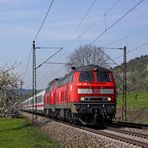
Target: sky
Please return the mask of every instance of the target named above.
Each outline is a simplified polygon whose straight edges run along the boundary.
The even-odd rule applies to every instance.
[[[41,30],[36,39],[36,47],[59,47],[56,49],[53,48],[49,49],[36,49],[37,59],[37,66],[40,64],[53,54],[60,48],[64,49],[48,61],[51,62],[67,62],[69,55],[77,48],[86,44],[90,44],[103,48],[105,53],[113,59],[116,63],[121,64],[122,62],[123,51],[116,49],[107,49],[110,48],[121,48],[126,46],[128,51],[127,60],[129,60],[139,56],[148,54],[148,1],[144,0],[135,8],[127,14],[124,18],[120,20],[128,11],[142,0],[54,0],[53,4]],[[21,78],[24,82],[23,88],[27,89],[32,87],[32,43],[45,16],[51,2],[51,0],[0,0],[0,51],[0,67],[4,67],[6,64],[11,65],[18,62],[18,65],[14,72],[21,74]],[[40,68],[37,69],[37,89],[42,89],[46,87],[49,82],[55,78],[63,76],[66,73],[64,65],[43,64]]]

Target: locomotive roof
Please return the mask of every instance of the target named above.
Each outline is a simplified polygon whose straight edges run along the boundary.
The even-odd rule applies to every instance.
[[[97,65],[85,65],[87,66],[83,66],[75,68],[74,70],[62,77],[57,80],[61,80],[66,77],[67,77],[73,73],[78,71],[82,72],[80,71],[93,71],[95,67],[97,70],[98,71],[110,72],[111,71],[107,69],[99,66]]]
[[[84,66],[78,67],[73,71],[90,71],[94,70],[95,67],[98,71],[108,71],[109,73],[109,70],[105,68],[101,67],[97,65],[88,65]]]
[[[73,73],[78,71],[82,72],[80,71],[93,71],[95,67],[97,70],[98,71],[110,72],[108,69],[101,67],[97,65],[85,65],[87,66],[76,67],[78,68],[73,68],[74,70],[62,77],[57,79],[52,80],[54,81],[49,82],[48,86],[49,85],[52,84],[63,79],[67,77]]]

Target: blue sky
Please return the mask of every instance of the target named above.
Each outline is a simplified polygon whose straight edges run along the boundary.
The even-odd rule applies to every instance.
[[[89,44],[100,34],[107,28],[109,27],[137,3],[141,0],[119,0],[115,6],[110,10],[111,6],[118,0],[96,0],[95,3],[84,20],[75,32],[76,33],[72,34],[75,29],[81,21],[90,6],[95,0],[55,0],[43,27],[36,40],[36,46],[61,47],[65,47],[62,51],[49,61],[54,62],[66,62],[68,56],[73,50],[81,45]],[[27,65],[32,45],[32,42],[45,15],[50,4],[51,0],[0,0],[0,41],[1,45],[0,52],[0,66],[3,67],[7,62],[10,66],[16,61],[22,63],[17,67],[16,72],[23,74],[24,88],[31,88],[32,74],[32,59],[31,57],[27,69]],[[148,1],[145,0],[139,5],[124,18],[97,40],[94,44],[99,47],[123,47],[127,45],[128,51],[132,50],[146,42],[147,42],[148,32]],[[49,81],[57,77],[64,75],[65,71],[63,65],[50,65],[44,64],[37,72],[37,84],[38,88],[45,88]],[[37,65],[41,63],[55,52],[55,49],[44,49],[40,50],[37,50]],[[128,52],[128,60],[129,60],[138,56],[148,54],[148,44],[145,45],[132,52]],[[122,62],[122,52],[118,50],[113,50],[105,49],[104,51],[119,64]],[[106,24],[105,21],[104,13],[109,10],[106,14]],[[90,26],[93,26],[89,30]]]

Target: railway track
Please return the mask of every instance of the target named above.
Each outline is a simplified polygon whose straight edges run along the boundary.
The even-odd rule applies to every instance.
[[[137,140],[132,138],[126,137],[122,135],[117,135],[117,132],[113,133],[111,133],[104,131],[95,131],[97,130],[93,131],[93,132],[98,134],[101,135],[111,138],[124,142],[138,146],[145,148],[147,148],[148,147],[148,143],[146,142]],[[91,129],[90,131],[92,131]]]
[[[66,124],[68,126],[74,127],[78,129],[84,130],[85,131],[90,132],[94,134],[101,135],[115,140],[119,140],[117,141],[128,143],[130,146],[132,143],[133,147],[134,145],[137,146],[144,148],[148,148],[148,135],[131,131],[123,130],[122,129],[118,127],[119,128],[113,127],[108,127],[104,129],[100,129],[92,128],[84,126],[77,125],[69,123],[62,122],[60,121],[61,124]],[[48,120],[44,119],[45,122],[48,122],[49,119],[50,118],[47,118]],[[59,121],[54,121],[57,122]]]
[[[125,134],[138,137],[142,138],[147,139],[148,142],[148,135],[136,132],[129,131],[115,128],[110,127],[106,128],[110,131],[113,131]]]
[[[80,129],[90,132],[100,135],[113,139],[118,140],[122,142],[123,142],[137,146],[144,148],[148,148],[148,135],[146,134],[144,134],[136,132],[129,131],[120,129],[120,128],[107,127],[107,129],[96,129],[83,126],[81,126],[73,124],[72,125],[68,123],[68,125],[73,126]],[[133,123],[130,127],[134,128],[132,127]],[[138,127],[136,126],[134,126],[134,127]],[[142,128],[142,125],[141,126]]]
[[[120,122],[116,121],[118,122],[114,122],[108,126],[117,127],[127,127],[141,129],[147,129],[148,131],[148,125],[135,123],[125,122]]]
[[[148,135],[137,133],[129,131],[122,130],[114,128],[111,128],[100,130],[84,127],[79,127],[82,129],[96,134],[111,138],[117,140],[130,144],[138,146],[145,148],[148,148]]]
[[[122,142],[123,142],[137,146],[144,148],[148,148],[148,135],[135,132],[123,130],[119,128],[107,127],[107,129],[96,129],[78,125],[73,124],[69,123],[61,122],[60,120],[60,123],[65,124],[69,126],[72,126],[86,131],[100,135],[113,139],[118,140]]]

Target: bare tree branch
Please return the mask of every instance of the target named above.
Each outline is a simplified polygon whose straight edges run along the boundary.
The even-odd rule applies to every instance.
[[[74,51],[69,57],[68,64],[66,66],[69,71],[71,68],[72,67],[78,67],[86,65],[98,65],[104,67],[109,67],[108,60],[98,48],[98,47],[90,45],[83,45],[85,46],[80,46],[78,49],[74,49]]]

